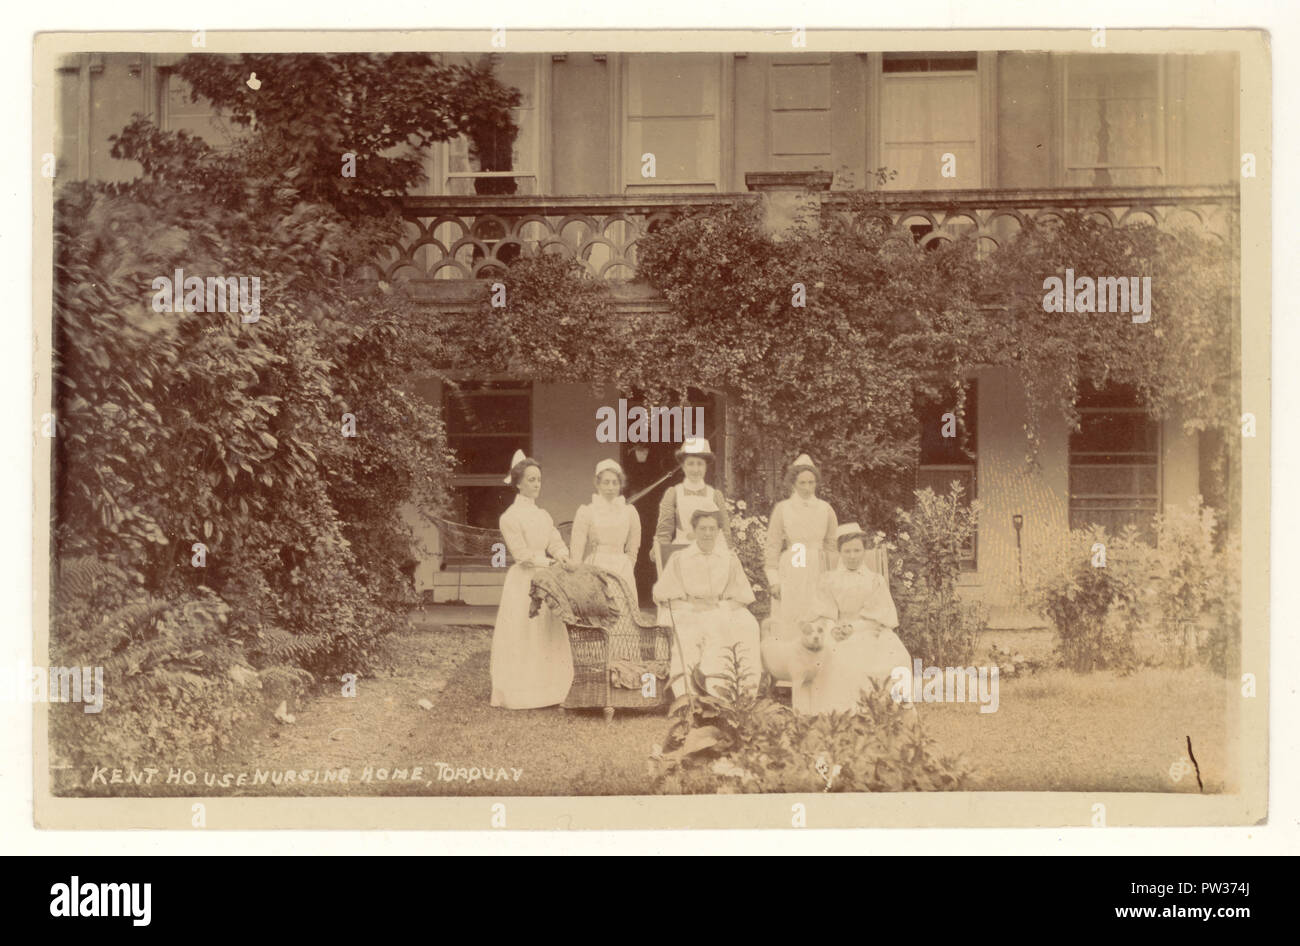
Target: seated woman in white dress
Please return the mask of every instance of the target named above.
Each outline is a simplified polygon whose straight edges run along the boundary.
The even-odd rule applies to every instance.
[[[800,638],[798,624],[815,605],[819,578],[831,565],[836,549],[837,517],[831,505],[815,495],[821,475],[807,454],[801,454],[787,469],[786,482],[789,497],[775,504],[769,522],[765,555],[765,570],[772,598],[772,614],[768,629],[769,635],[779,640],[791,641]]]
[[[900,620],[886,578],[865,565],[866,537],[857,523],[848,523],[838,529],[839,562],[836,568],[824,574],[819,583],[816,613],[812,619],[831,639],[831,652],[822,671],[810,686],[809,699],[813,712],[851,711],[856,708],[862,691],[888,685],[894,667],[911,668],[911,657],[896,632]]]
[[[634,567],[641,543],[641,522],[635,507],[627,503],[621,493],[626,484],[626,477],[620,465],[615,460],[607,459],[597,463],[595,478],[596,491],[589,504],[581,505],[575,514],[572,535],[571,560],[595,565],[614,573],[627,585],[633,604],[637,601]]]
[[[691,685],[684,677],[696,665],[708,679],[708,693],[719,696],[717,674],[731,666],[730,654],[734,645],[738,662],[737,673],[740,690],[756,694],[761,672],[758,623],[747,607],[755,598],[751,584],[737,556],[720,539],[720,517],[717,510],[707,507],[694,510],[690,523],[695,539],[685,548],[673,553],[653,591],[654,600],[667,608],[675,636],[670,663],[673,695],[682,696]]]
[[[541,464],[516,450],[506,481],[518,490],[513,504],[500,517],[500,530],[513,563],[506,573],[495,623],[490,655],[491,705],[512,709],[522,709],[553,706],[564,702],[572,683],[575,670],[565,625],[544,603],[536,617],[529,618],[531,580],[535,569],[568,560],[568,551],[549,514],[535,504],[541,488]]]

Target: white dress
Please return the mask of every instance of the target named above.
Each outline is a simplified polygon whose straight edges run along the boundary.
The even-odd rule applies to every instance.
[[[895,667],[904,667],[911,671],[911,657],[895,631],[899,623],[898,614],[885,578],[864,565],[851,572],[842,565],[824,574],[819,584],[819,623],[824,629],[831,650],[823,671],[811,685],[808,697],[811,712],[852,711],[857,705],[861,691],[880,685],[888,686],[891,673]],[[850,624],[854,630],[844,641],[834,642],[832,627],[838,624]]]
[[[572,534],[572,556],[574,560],[604,568],[618,576],[628,586],[633,603],[637,600],[634,566],[641,542],[641,522],[635,507],[627,503],[621,494],[609,502],[598,494],[593,494],[591,503],[579,507],[575,516]]]
[[[758,689],[761,667],[758,623],[746,606],[755,600],[752,588],[738,557],[719,541],[708,554],[694,542],[672,555],[653,591],[655,600],[662,605],[675,632],[671,664],[672,689],[675,696],[682,696],[685,690],[681,674],[696,666],[709,678],[708,691],[716,694],[716,675],[731,668],[731,653],[735,653],[740,687],[752,693]]]
[[[512,709],[544,707],[560,704],[568,694],[575,673],[565,624],[544,604],[536,617],[529,618],[531,581],[535,568],[549,564],[547,557],[567,556],[567,550],[548,512],[538,507],[533,499],[519,495],[500,518],[500,529],[513,562],[505,577],[491,645],[490,669],[492,685],[491,705]]]
[[[780,591],[772,606],[771,636],[780,641],[797,641],[800,637],[798,622],[812,617],[816,607],[818,581],[836,553],[835,537],[838,525],[835,513],[829,503],[814,496],[806,500],[796,495],[776,503],[769,521],[765,561],[765,570],[769,583],[779,583]],[[793,547],[797,544],[804,546],[797,558]]]

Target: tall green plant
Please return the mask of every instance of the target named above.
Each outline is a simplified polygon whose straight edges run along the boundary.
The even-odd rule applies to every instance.
[[[188,54],[177,66],[178,75],[238,128],[254,130],[247,145],[245,162],[259,179],[293,191],[298,200],[327,205],[352,218],[384,210],[385,198],[402,195],[424,181],[422,149],[465,133],[480,147],[499,140],[508,148],[518,131],[509,111],[521,103],[521,92],[497,81],[488,62],[467,65],[444,62],[430,52],[305,54],[247,53],[232,57],[204,54]],[[355,157],[355,175],[344,175],[344,155]],[[247,84],[256,75],[256,89]]]
[[[1040,556],[1031,567],[1030,604],[1050,619],[1057,633],[1057,646],[1063,665],[1078,672],[1107,668],[1129,671],[1136,663],[1135,636],[1151,617],[1146,607],[1150,548],[1139,539],[1137,528],[1131,525],[1116,535],[1110,535],[1100,526],[1074,530]]]
[[[914,508],[898,510],[897,553],[890,558],[893,591],[900,614],[899,636],[911,655],[932,666],[966,666],[973,656],[979,636],[988,623],[981,604],[960,600],[956,590],[961,571],[961,549],[975,535],[980,509],[978,501],[963,503],[964,488],[955,481],[947,494],[941,496],[928,488],[916,491]]]
[[[1216,515],[1196,497],[1185,506],[1170,508],[1155,518],[1156,547],[1152,556],[1150,587],[1164,644],[1177,655],[1177,662],[1184,667],[1198,657],[1222,674],[1235,659],[1240,642],[1239,585],[1240,557],[1234,544],[1219,550],[1216,546]]]

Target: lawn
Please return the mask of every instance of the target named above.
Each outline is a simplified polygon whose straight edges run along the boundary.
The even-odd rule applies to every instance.
[[[525,795],[644,794],[650,791],[646,757],[665,732],[664,716],[621,711],[611,725],[596,712],[508,711],[489,706],[489,628],[434,625],[417,620],[412,629],[391,639],[383,673],[358,681],[356,696],[344,697],[339,690],[314,693],[297,706],[293,724],[270,722],[214,764],[191,764],[197,772],[251,773],[244,787],[171,786],[91,788],[89,794],[342,795]],[[974,790],[1198,792],[1195,775],[1171,779],[1170,765],[1185,759],[1189,735],[1207,792],[1222,790],[1227,772],[1226,719],[1228,684],[1202,670],[1147,669],[1123,678],[1107,671],[1081,676],[1057,669],[1001,682],[998,712],[981,715],[978,703],[921,705],[921,721],[944,754],[960,754],[974,771]],[[254,770],[311,772],[348,767],[349,783],[252,785]],[[407,772],[401,781],[360,780],[366,767]],[[498,778],[468,781],[472,769],[491,772]],[[130,760],[137,766],[158,765],[157,760]]]

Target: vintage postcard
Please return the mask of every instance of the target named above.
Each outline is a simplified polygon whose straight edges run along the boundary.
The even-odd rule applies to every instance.
[[[796,28],[783,31],[538,31],[39,34],[35,39],[35,626],[31,664],[7,675],[9,696],[35,702],[35,823],[42,828],[524,829],[1246,825],[1268,819],[1271,63],[1263,31],[1121,30],[863,32]]]

